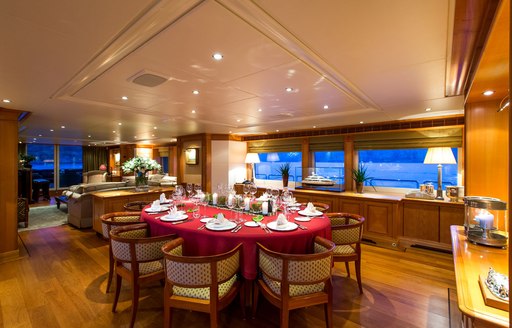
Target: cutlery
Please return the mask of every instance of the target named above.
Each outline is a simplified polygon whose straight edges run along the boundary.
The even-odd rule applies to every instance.
[[[309,229],[305,226],[300,224],[298,224],[298,227],[303,230],[307,230]]]
[[[238,224],[233,230],[231,230],[232,233],[236,233],[237,232],[242,228],[242,224]]]
[[[204,229],[206,225],[207,224],[204,224],[200,226],[196,229],[200,230]]]
[[[185,219],[187,220],[180,221],[172,222],[173,225],[180,224],[192,221],[192,219]]]

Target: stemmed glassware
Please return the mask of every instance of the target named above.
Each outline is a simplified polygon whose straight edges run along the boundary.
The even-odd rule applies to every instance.
[[[240,214],[243,210],[245,205],[244,198],[242,195],[236,195],[234,199],[235,206],[235,210],[239,210],[237,212],[237,221],[239,220],[240,216]]]
[[[192,193],[194,189],[193,184],[189,183],[187,183],[186,186],[186,190],[188,198],[190,199]]]
[[[246,183],[245,184],[244,182],[243,187],[244,198],[247,198],[247,195],[250,191],[250,184]]]
[[[252,183],[250,185],[250,191],[249,191],[251,195],[252,200],[253,199],[255,198],[255,194],[257,193],[257,188],[256,184]]]
[[[234,207],[235,207],[236,197],[231,194],[230,193],[226,202],[226,205],[230,211],[233,211]]]

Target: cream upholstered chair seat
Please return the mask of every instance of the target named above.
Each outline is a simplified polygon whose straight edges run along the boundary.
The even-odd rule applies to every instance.
[[[330,219],[331,223],[332,240],[336,245],[333,253],[335,262],[345,262],[345,265],[348,277],[350,277],[350,273],[349,262],[353,261],[355,263],[356,273],[356,277],[360,293],[363,293],[361,277],[361,243],[363,231],[363,225],[365,218],[360,215],[348,213],[327,213],[326,216]]]
[[[245,317],[244,302],[244,288],[239,276],[240,254],[241,244],[226,253],[212,256],[183,256],[183,238],[178,238],[165,245],[162,249],[165,259],[166,282],[164,292],[164,327],[172,327],[172,308],[178,308],[210,313],[210,327],[217,327],[218,312],[231,303],[238,293],[242,304],[242,312]]]
[[[97,170],[92,170],[94,171],[89,171],[84,173],[83,176],[83,183],[86,184],[105,182],[106,182],[107,171]]]
[[[112,312],[115,312],[120,295],[122,278],[131,284],[132,292],[132,314],[130,323],[130,327],[134,326],[138,305],[140,285],[154,281],[162,281],[165,277],[163,266],[163,254],[161,249],[164,244],[175,238],[176,235],[150,236],[149,226],[145,223],[138,223],[129,225],[119,226],[110,230],[110,243],[114,260],[114,265],[116,277],[116,289]]]
[[[314,243],[314,248],[311,254],[285,254],[272,251],[258,243],[258,254],[261,277],[257,279],[254,287],[252,314],[256,315],[258,299],[260,292],[270,303],[280,308],[280,328],[288,327],[289,311],[293,309],[316,305],[323,304],[326,318],[326,327],[332,327],[332,293],[331,274],[334,243],[321,237],[316,236]]]

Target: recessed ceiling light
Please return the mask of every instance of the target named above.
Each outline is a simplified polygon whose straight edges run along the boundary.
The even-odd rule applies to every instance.
[[[153,129],[156,130],[157,128],[157,126],[154,126]]]
[[[233,133],[231,132],[233,131],[229,131],[229,134]]]
[[[50,129],[50,132],[54,132],[54,129]]]
[[[285,92],[292,92],[293,90],[293,88],[289,87],[288,86],[285,90],[287,91]]]
[[[120,126],[123,124],[120,122],[117,124]]]
[[[111,132],[116,133],[116,131],[114,130]]]
[[[223,55],[222,54],[217,52],[218,53],[214,53],[212,56],[215,60],[219,61],[223,59]]]
[[[124,100],[128,100],[128,97],[126,96],[122,96],[121,99]]]
[[[235,120],[238,122],[239,122],[242,120],[240,119]]]
[[[362,124],[365,122],[361,121],[358,123]]]
[[[88,138],[91,138],[91,135],[88,135]]]
[[[153,134],[150,136],[154,137],[156,135]]]
[[[279,132],[279,129],[274,130],[277,132]]]
[[[316,128],[316,125],[314,125],[313,128]]]
[[[323,108],[324,109],[329,109],[329,106],[328,105],[324,105]]]
[[[134,136],[134,139],[137,139],[137,136]]]
[[[63,125],[62,124],[61,129],[65,129],[65,126]]]
[[[426,108],[426,109],[424,110],[428,112],[432,110],[432,108]]]
[[[9,103],[12,101],[9,99],[3,99],[2,101],[5,103]]]
[[[194,90],[191,92],[195,95],[198,95],[199,94],[199,90]]]
[[[42,137],[42,134],[37,135],[40,137]]]
[[[261,112],[263,110],[260,108],[259,107],[258,112]]]
[[[191,113],[195,114],[196,112],[196,110],[192,110]]]
[[[492,90],[487,90],[483,92],[483,95],[488,96],[490,96],[494,94],[496,92]]]

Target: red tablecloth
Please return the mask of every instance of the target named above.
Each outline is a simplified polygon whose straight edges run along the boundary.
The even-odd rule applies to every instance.
[[[255,279],[257,274],[257,260],[256,241],[272,250],[285,253],[306,253],[312,249],[314,237],[319,236],[331,239],[331,233],[330,222],[325,216],[313,218],[308,222],[296,222],[308,228],[307,230],[297,229],[292,231],[267,233],[259,227],[251,227],[243,226],[236,234],[229,231],[212,231],[205,229],[197,230],[202,224],[198,218],[181,224],[174,224],[156,219],[168,213],[149,214],[142,210],[141,219],[149,224],[152,235],[175,233],[185,239],[184,250],[185,255],[196,256],[214,255],[228,251],[240,243],[243,243],[241,264],[243,276],[247,279]],[[221,212],[229,219],[235,218],[235,213],[222,209],[211,207],[201,208],[201,213],[210,217]],[[265,216],[262,222],[267,223],[275,220],[276,216]],[[245,220],[250,221],[254,215],[241,214]],[[296,213],[288,217],[293,218],[300,216]],[[187,213],[190,219],[193,214]],[[191,208],[188,204],[186,209]]]

